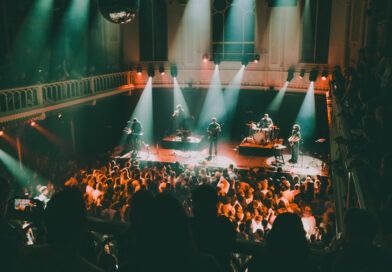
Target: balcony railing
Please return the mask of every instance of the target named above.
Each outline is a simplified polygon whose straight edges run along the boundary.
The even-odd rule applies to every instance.
[[[40,107],[56,104],[75,99],[91,96],[121,87],[129,84],[129,72],[118,73],[101,75],[85,78],[78,80],[73,80],[43,84],[31,86],[9,89],[0,90],[0,116],[8,115]]]

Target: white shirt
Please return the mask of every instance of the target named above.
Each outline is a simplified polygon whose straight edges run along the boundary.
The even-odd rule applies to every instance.
[[[310,236],[315,233],[316,225],[316,221],[314,216],[310,216],[306,217],[302,217],[301,219],[304,229],[306,233],[307,238],[310,239]]]

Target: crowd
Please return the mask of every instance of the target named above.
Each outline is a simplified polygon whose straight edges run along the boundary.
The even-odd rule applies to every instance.
[[[211,169],[203,167],[184,167],[179,164],[140,165],[137,161],[111,162],[99,168],[80,170],[53,193],[45,186],[39,187],[39,196],[48,198],[44,212],[30,223],[30,227],[25,223],[25,231],[33,227],[37,232],[32,246],[26,247],[17,230],[8,223],[5,213],[10,191],[8,183],[1,178],[0,232],[2,265],[8,271],[18,270],[41,271],[237,271],[246,262],[250,272],[264,269],[304,271],[355,271],[359,267],[366,269],[360,271],[388,271],[388,252],[373,245],[377,230],[376,221],[371,213],[365,210],[356,209],[349,211],[346,217],[346,239],[336,241],[334,237],[335,230],[334,205],[330,199],[331,185],[328,179],[293,176],[279,172],[267,173],[260,169],[238,170],[231,165],[224,169]],[[126,222],[129,227],[115,236],[104,236],[87,231],[87,220],[93,217],[113,222]],[[264,246],[250,260],[234,254],[236,240],[252,240]]]
[[[334,73],[333,89],[336,100],[340,105],[342,109],[342,116],[346,122],[349,132],[349,136],[337,139],[338,143],[349,147],[349,167],[355,167],[358,171],[364,183],[362,187],[367,188],[365,192],[371,198],[378,202],[378,208],[386,205],[391,197],[391,172],[387,170],[392,168],[392,151],[388,142],[388,132],[392,129],[391,124],[388,120],[392,113],[392,107],[390,102],[392,98],[392,59],[389,52],[385,52],[379,49],[375,55],[371,49],[364,48],[359,51],[359,58],[358,63],[354,66],[347,68],[344,76],[338,72]]]
[[[251,169],[247,171],[240,171],[231,165],[225,169],[211,169],[201,166],[192,166],[184,167],[179,164],[164,164],[140,166],[137,162],[128,161],[123,164],[111,160],[107,165],[89,170],[83,169],[66,182],[66,185],[74,185],[79,187],[84,193],[89,215],[111,221],[118,221],[125,222],[128,217],[130,200],[137,191],[144,190],[150,191],[154,195],[161,193],[168,193],[174,196],[183,206],[189,217],[193,215],[191,196],[191,192],[201,185],[207,184],[216,190],[218,197],[218,214],[227,218],[232,224],[239,236],[245,239],[263,241],[271,227],[277,215],[286,212],[293,212],[301,216],[309,240],[316,241],[323,241],[326,245],[331,240],[334,227],[334,205],[330,198],[331,194],[331,183],[326,177],[305,177],[293,176],[279,172],[268,173],[260,169]]]

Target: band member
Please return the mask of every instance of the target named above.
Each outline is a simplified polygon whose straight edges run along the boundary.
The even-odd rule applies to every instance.
[[[186,114],[181,104],[178,104],[172,115],[172,118],[174,118],[175,129],[178,130],[185,130],[187,129],[186,120]]]
[[[213,117],[207,129],[208,136],[210,145],[209,148],[209,159],[211,159],[212,155],[212,149],[214,144],[214,152],[215,156],[217,155],[217,151],[218,137],[219,132],[221,132],[221,125],[218,123],[216,118],[214,117]]]
[[[299,154],[300,143],[301,139],[300,127],[298,124],[294,124],[296,125],[293,125],[292,133],[288,140],[291,148],[291,159],[288,161],[292,163],[297,163]]]
[[[141,144],[141,137],[143,134],[143,130],[141,122],[136,118],[133,118],[132,122],[130,127],[126,128],[126,133],[131,136],[131,146],[132,150],[140,150]]]
[[[273,121],[272,120],[266,112],[263,117],[258,124],[259,127],[262,128],[272,128],[273,124]]]

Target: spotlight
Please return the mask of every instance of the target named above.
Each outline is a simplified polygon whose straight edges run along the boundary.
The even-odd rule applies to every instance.
[[[171,69],[171,76],[174,78],[176,78],[178,73],[177,69],[177,65],[176,64],[172,64],[171,67],[170,71]]]
[[[165,70],[163,65],[160,65],[159,67],[159,71],[162,76],[165,75]]]
[[[4,133],[4,131],[2,130],[0,130],[0,135],[1,137]]]
[[[249,62],[249,60],[248,56],[244,56],[246,55],[242,56],[241,62],[243,66],[247,66]]]
[[[209,61],[209,56],[207,53],[203,55],[203,62],[205,63]]]
[[[137,75],[140,75],[138,76],[142,75],[142,67],[143,66],[139,65],[137,67]]]
[[[311,82],[315,82],[317,79],[319,72],[320,71],[316,68],[315,68],[311,70],[309,74],[309,79]]]
[[[302,79],[304,78],[305,74],[305,70],[303,67],[300,71],[300,73],[299,78]]]
[[[35,121],[31,121],[30,124],[30,126],[34,127],[36,124],[36,122]]]
[[[149,64],[148,67],[148,76],[150,77],[154,77],[155,73],[155,70],[153,65],[151,64]]]
[[[254,57],[254,63],[258,63],[260,60],[260,55],[258,54],[257,53]]]
[[[215,55],[214,56],[214,64],[216,65],[220,65],[221,61],[221,56],[217,54]]]
[[[289,82],[294,78],[295,69],[292,65],[288,70],[287,79],[286,81]]]
[[[322,80],[326,80],[328,77],[329,72],[327,71],[329,70],[325,69],[322,71]]]

